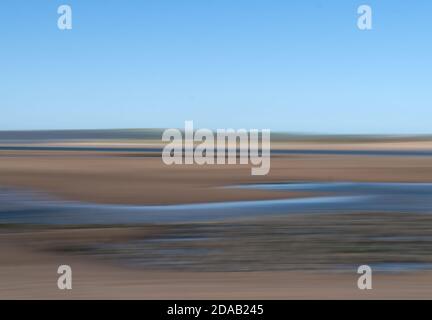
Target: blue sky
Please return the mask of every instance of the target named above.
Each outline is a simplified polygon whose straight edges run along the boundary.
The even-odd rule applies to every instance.
[[[185,120],[194,120],[195,127],[218,128],[252,128],[311,133],[432,133],[432,2],[424,0],[413,1],[385,0],[327,0],[292,1],[284,0],[172,0],[111,1],[45,0],[31,1],[1,0],[0,8],[0,130],[182,127]],[[57,6],[68,3],[73,9],[73,30],[61,32],[57,27]],[[373,31],[360,31],[357,27],[357,6],[368,3],[373,9]]]

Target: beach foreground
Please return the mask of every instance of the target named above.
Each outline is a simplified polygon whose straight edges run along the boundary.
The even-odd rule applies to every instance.
[[[10,299],[22,298],[85,299],[103,298],[114,299],[307,299],[431,298],[432,260],[429,253],[432,248],[432,216],[422,213],[373,211],[283,215],[253,216],[244,215],[232,219],[131,224],[28,224],[0,223],[0,281],[0,297]],[[272,156],[269,176],[251,176],[249,166],[165,166],[157,154],[145,154],[133,152],[51,151],[18,151],[2,150],[0,154],[0,187],[50,196],[52,201],[114,205],[164,205],[261,200],[315,198],[318,192],[308,191],[246,189],[225,187],[252,184],[298,182],[348,182],[427,183],[432,182],[432,162],[428,156],[371,156],[324,154],[296,154]],[[374,267],[373,290],[360,291],[357,286],[357,266],[368,263]],[[73,268],[73,290],[61,291],[57,289],[57,267],[66,264]]]

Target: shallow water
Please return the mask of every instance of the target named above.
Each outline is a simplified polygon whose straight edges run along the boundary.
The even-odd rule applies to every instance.
[[[368,212],[415,213],[425,214],[432,213],[432,183],[374,183],[352,182],[298,182],[294,183],[262,184],[234,186],[229,188],[296,191],[309,192],[315,196],[305,198],[225,202],[214,203],[144,206],[93,204],[58,200],[42,194],[4,188],[0,188],[0,223],[53,224],[67,225],[94,224],[127,224],[146,223],[211,221],[255,217],[267,217],[291,214],[340,214]]]
[[[226,188],[261,189],[269,192],[285,190],[312,194],[310,198],[150,206],[104,205],[59,200],[41,193],[22,190],[0,188],[0,224],[27,224],[52,226],[71,225],[78,227],[86,225],[142,225],[143,231],[133,236],[110,240],[69,238],[47,244],[50,250],[62,250],[70,254],[87,255],[133,268],[204,271],[320,270],[332,270],[338,272],[351,271],[361,264],[370,264],[375,271],[393,272],[431,270],[432,262],[429,252],[432,246],[429,215],[432,211],[432,183],[373,183],[351,182],[291,182],[287,183],[259,184],[232,186]],[[251,216],[263,219],[258,221],[250,220]],[[306,214],[298,219],[295,214]],[[290,216],[287,220],[279,217]],[[355,214],[352,218],[346,214]],[[240,219],[233,223],[232,219]]]

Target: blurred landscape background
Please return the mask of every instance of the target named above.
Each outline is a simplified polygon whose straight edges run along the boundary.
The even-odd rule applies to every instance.
[[[272,134],[271,172],[266,176],[250,176],[250,165],[189,165],[165,166],[161,159],[161,130],[117,130],[0,132],[0,235],[1,239],[0,294],[2,298],[358,298],[428,298],[430,294],[432,234],[432,139],[428,136],[321,136]],[[56,287],[56,270],[60,264],[69,264],[73,269],[74,289],[69,293],[60,293]],[[373,268],[373,288],[368,295],[357,289],[357,267],[365,263]]]
[[[61,0],[0,1],[0,298],[51,299],[99,298],[122,299],[229,299],[432,298],[432,89],[431,1],[347,0],[340,1],[300,0],[183,0],[109,1]],[[165,165],[161,158],[163,129],[184,127],[185,121],[194,121],[194,129],[271,129],[271,165],[269,175],[252,177],[250,165]],[[358,290],[357,267],[368,264],[373,269],[373,290]],[[57,289],[58,266],[71,265],[73,273],[73,290]],[[71,8],[71,29],[60,29],[58,7],[66,4]],[[371,30],[358,28],[360,5],[370,6]]]

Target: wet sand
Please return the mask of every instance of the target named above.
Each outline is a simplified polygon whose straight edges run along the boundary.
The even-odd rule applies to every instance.
[[[365,291],[357,290],[358,275],[354,272],[350,273],[333,273],[290,271],[252,272],[184,272],[125,270],[122,268],[78,258],[70,255],[41,253],[15,245],[15,240],[8,241],[2,236],[0,250],[2,257],[9,257],[0,261],[0,299],[399,299],[403,298],[414,299],[427,299],[432,297],[432,272],[400,273],[402,274],[376,273],[373,277],[373,289]],[[73,272],[73,289],[66,291],[57,290],[57,267],[62,264],[71,265]]]
[[[307,196],[305,193],[232,189],[228,190],[220,187],[249,183],[300,181],[370,181],[401,182],[432,182],[432,157],[396,157],[317,155],[295,155],[271,156],[271,172],[266,176],[251,176],[249,165],[199,166],[195,165],[165,166],[159,157],[151,157],[128,153],[123,154],[66,152],[11,152],[1,151],[0,156],[0,185],[34,189],[46,192],[65,199],[89,202],[120,204],[166,204],[245,200],[278,199],[292,197]]]
[[[126,268],[111,262],[92,258],[75,251],[54,250],[46,243],[55,243],[68,249],[68,237],[73,241],[80,239],[80,244],[93,241],[110,242],[134,238],[134,228],[92,230],[87,233],[82,230],[69,231],[50,229],[31,230],[15,229],[11,226],[0,231],[0,256],[5,258],[0,260],[0,298],[51,298],[55,299],[82,298],[182,299],[197,298],[248,298],[252,299],[331,298],[432,298],[432,272],[424,271],[396,273],[375,273],[374,278],[374,289],[366,292],[358,290],[356,285],[358,276],[355,271],[347,272],[287,270],[273,271],[208,272],[146,270]],[[118,154],[83,152],[36,152],[0,151],[0,185],[38,190],[52,194],[62,199],[111,204],[166,204],[261,199],[280,199],[290,197],[306,197],[311,195],[303,192],[226,189],[220,187],[248,183],[299,181],[372,181],[395,182],[432,182],[432,159],[427,157],[394,157],[319,155],[284,155],[272,157],[271,170],[269,176],[250,176],[250,166],[165,166],[160,158],[131,153]],[[56,287],[57,267],[62,264],[71,264],[74,274],[74,290],[62,293]],[[374,234],[367,227],[364,232],[366,236]],[[429,223],[422,224],[428,230]],[[385,224],[376,224],[384,229]],[[348,223],[357,224],[354,220]]]

